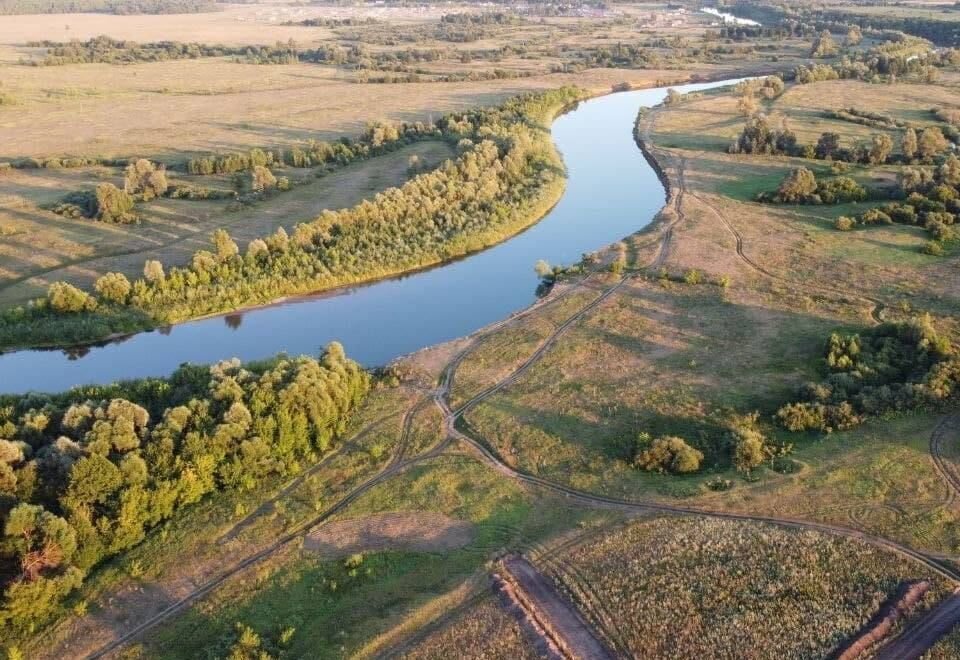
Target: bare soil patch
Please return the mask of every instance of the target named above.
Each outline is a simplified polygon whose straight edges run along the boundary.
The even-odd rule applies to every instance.
[[[426,552],[448,551],[466,546],[475,537],[473,524],[437,513],[427,512],[391,512],[371,515],[356,519],[331,522],[311,531],[304,540],[304,548],[331,558],[347,556],[355,553],[385,550],[402,550]]]

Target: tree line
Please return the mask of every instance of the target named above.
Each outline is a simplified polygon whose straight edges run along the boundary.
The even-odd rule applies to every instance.
[[[169,268],[154,260],[146,262],[142,277],[130,283],[127,295],[107,297],[60,283],[56,291],[59,300],[68,289],[74,305],[55,305],[51,296],[0,314],[0,344],[9,345],[95,338],[118,326],[134,329],[270,301],[286,295],[316,291],[431,265],[494,244],[538,219],[562,193],[562,164],[552,144],[547,124],[558,110],[584,97],[584,91],[570,87],[513,98],[499,107],[448,114],[435,124],[443,136],[457,142],[460,155],[430,173],[420,174],[398,188],[387,190],[349,210],[327,211],[313,221],[298,224],[290,235],[282,229],[240,248],[224,229],[213,233],[210,249],[198,250],[189,265]]]
[[[208,367],[182,365],[169,379],[148,379],[108,386],[79,388],[65,394],[0,397],[0,627],[7,641],[32,631],[55,613],[59,602],[82,583],[89,571],[103,561],[139,543],[149,531],[190,505],[217,491],[255,488],[271,475],[291,476],[335,445],[369,388],[370,377],[333,342],[319,358],[278,358],[266,363],[244,367],[236,359]]]
[[[137,14],[174,14],[212,12],[221,9],[214,0],[0,0],[0,15],[33,14],[100,13],[124,15]]]
[[[241,57],[253,55],[255,49],[244,47],[232,47],[191,42],[168,41],[141,43],[128,40],[118,40],[102,34],[84,41],[57,42],[48,40],[27,43],[27,47],[47,49],[42,59],[28,59],[23,62],[35,66],[51,66],[84,63],[128,64],[142,62],[152,62],[210,57],[236,56]]]
[[[960,24],[951,20],[939,20],[934,17],[895,13],[857,13],[856,7],[845,7],[840,10],[794,3],[774,2],[767,0],[737,0],[728,10],[739,16],[753,19],[768,25],[791,26],[794,30],[819,31],[823,30],[844,31],[854,26],[866,32],[898,31],[926,39],[940,46],[953,47],[960,46]]]
[[[224,174],[247,171],[257,166],[273,167],[282,166],[305,168],[328,164],[343,166],[359,160],[384,154],[423,139],[442,138],[442,132],[436,125],[422,122],[376,122],[369,125],[365,131],[355,138],[345,138],[332,142],[311,140],[301,145],[286,149],[255,148],[245,153],[209,154],[188,159],[183,166],[186,172],[197,175]]]

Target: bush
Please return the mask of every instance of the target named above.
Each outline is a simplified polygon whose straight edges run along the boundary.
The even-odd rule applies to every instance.
[[[674,436],[663,436],[652,441],[647,448],[641,451],[634,460],[635,467],[649,471],[668,472],[675,474],[697,472],[704,457],[703,453],[691,447],[681,438]]]
[[[47,300],[51,308],[60,313],[75,313],[83,311],[91,311],[97,308],[96,300],[87,293],[68,283],[60,281],[51,284],[48,289]]]
[[[122,304],[126,303],[131,290],[131,285],[126,276],[121,273],[111,272],[100,277],[95,284],[95,290],[103,299],[113,303]]]
[[[784,456],[780,456],[773,459],[771,467],[774,471],[783,474],[794,474],[798,472],[802,469],[802,464],[795,460]]]
[[[944,248],[939,242],[935,241],[927,241],[922,248],[922,253],[933,256],[944,256],[945,252]]]
[[[929,217],[935,214],[930,214],[925,225],[925,229],[929,232],[936,242],[941,242],[951,240],[955,237],[955,232],[953,228],[937,219]]]
[[[840,216],[835,222],[834,226],[837,230],[842,231],[849,231],[853,229],[856,223],[852,218],[845,216]]]
[[[859,222],[864,225],[893,224],[892,218],[885,212],[878,208],[870,209],[859,216]]]

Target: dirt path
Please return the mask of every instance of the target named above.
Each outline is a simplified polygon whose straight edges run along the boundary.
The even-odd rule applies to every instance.
[[[737,255],[747,266],[756,272],[768,278],[802,290],[820,294],[826,294],[843,299],[854,297],[870,304],[870,319],[877,325],[883,323],[882,313],[885,306],[881,301],[860,294],[852,295],[847,291],[829,286],[815,285],[785,277],[772,272],[760,265],[745,253],[743,236],[715,205],[702,196],[690,192],[688,194],[706,207],[716,216],[735,239]],[[680,177],[681,188],[685,187],[684,179]]]
[[[906,629],[903,633],[881,649],[875,656],[875,660],[917,660],[941,638],[948,633],[960,620],[960,590],[958,590],[945,599],[913,625]]]
[[[614,656],[597,637],[575,608],[558,594],[549,580],[524,558],[514,556],[505,558],[501,563],[502,577],[512,588],[512,595],[528,617],[537,624],[540,633],[548,638],[543,640],[545,647],[558,650],[561,657],[583,660],[613,660]]]
[[[836,660],[856,660],[879,644],[884,642],[897,622],[908,615],[929,590],[931,584],[925,580],[917,582],[908,582],[901,585],[896,594],[885,602],[867,624],[854,636],[841,646],[830,658]]]

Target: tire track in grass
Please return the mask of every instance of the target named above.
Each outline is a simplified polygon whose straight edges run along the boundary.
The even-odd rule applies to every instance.
[[[690,196],[698,201],[706,207],[716,216],[731,235],[735,238],[737,256],[751,269],[768,278],[809,292],[824,293],[839,297],[843,300],[850,297],[849,292],[833,287],[822,285],[812,285],[805,282],[800,282],[774,273],[759,264],[746,254],[744,250],[744,239],[741,233],[736,228],[714,204],[703,197],[691,192]],[[882,315],[885,305],[879,300],[859,294],[854,297],[869,303],[870,307],[870,316],[874,324],[878,325],[884,322]],[[681,186],[686,185],[681,177]]]
[[[943,506],[951,506],[955,501],[960,488],[960,470],[944,456],[944,444],[949,438],[956,442],[960,432],[960,414],[954,412],[944,417],[936,426],[930,437],[929,452],[935,469],[947,488],[948,492]]]
[[[704,508],[675,506],[652,501],[631,501],[584,492],[513,468],[503,461],[477,433],[475,437],[468,423],[463,424],[463,432],[458,427],[457,420],[463,420],[463,415],[481,402],[512,384],[538,362],[570,327],[615,292],[628,280],[629,275],[619,281],[599,298],[572,315],[522,364],[512,373],[463,404],[454,411],[442,396],[439,404],[444,408],[446,419],[445,424],[449,436],[459,439],[472,446],[482,460],[505,476],[526,484],[545,488],[585,504],[635,512],[649,511],[685,515],[697,515],[730,520],[764,523],[795,529],[804,529],[852,538],[895,552],[923,564],[939,575],[955,582],[960,582],[960,572],[943,562],[941,558],[924,553],[897,542],[846,527],[798,519],[735,513]]]
[[[903,632],[880,649],[875,656],[875,660],[917,660],[941,638],[950,632],[960,621],[960,590],[956,590],[913,624],[907,627]]]

